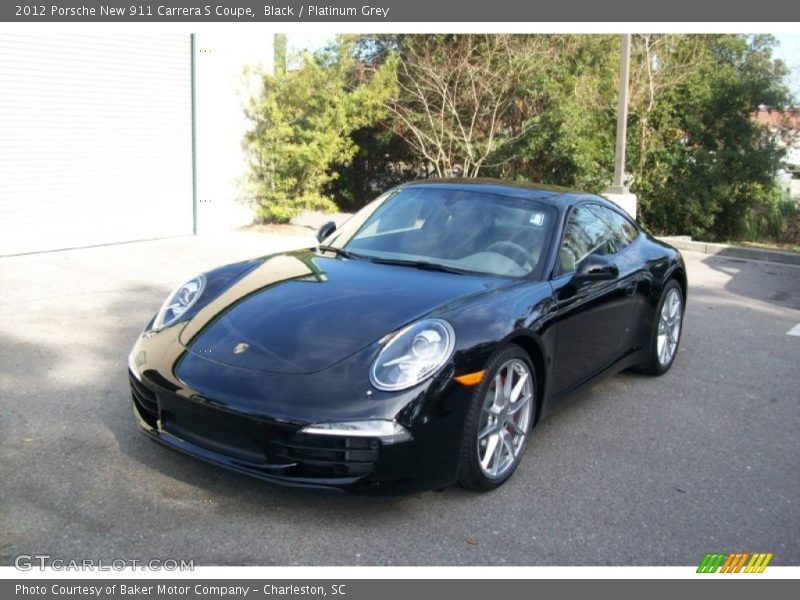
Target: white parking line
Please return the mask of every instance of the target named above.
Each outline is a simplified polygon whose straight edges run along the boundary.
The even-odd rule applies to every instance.
[[[793,327],[788,331],[786,333],[787,335],[800,337],[800,323],[799,323]]]

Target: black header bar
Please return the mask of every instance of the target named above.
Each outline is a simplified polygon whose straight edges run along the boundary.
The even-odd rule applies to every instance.
[[[0,3],[0,22],[188,22],[371,22],[375,23],[428,22],[702,22],[710,23],[789,22],[800,21],[800,3],[783,0],[761,0],[756,3],[739,0],[677,0],[644,2],[640,0],[482,0],[322,0],[318,3],[294,0],[272,2],[248,0],[180,0],[149,2],[145,0],[54,0],[34,1],[13,0]]]

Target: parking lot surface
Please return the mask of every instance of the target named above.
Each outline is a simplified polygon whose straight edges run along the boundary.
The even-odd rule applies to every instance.
[[[800,322],[800,268],[686,252],[690,286],[682,346],[671,372],[660,378],[624,373],[597,386],[537,428],[520,469],[506,485],[491,494],[475,494],[456,488],[397,498],[367,498],[279,488],[192,460],[153,443],[138,432],[131,413],[125,361],[132,342],[172,288],[198,272],[223,263],[311,243],[311,238],[235,233],[211,237],[188,237],[0,259],[0,564],[11,564],[15,555],[41,553],[64,559],[192,559],[200,565],[697,565],[706,552],[774,552],[773,564],[800,564],[800,337],[786,334]]]

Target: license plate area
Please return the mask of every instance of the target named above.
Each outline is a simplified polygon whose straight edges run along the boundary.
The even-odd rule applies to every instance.
[[[160,398],[162,428],[167,432],[188,442],[226,456],[256,465],[268,465],[268,459],[265,449],[275,433],[259,420],[234,414],[209,405],[204,402],[182,398],[177,398],[170,394],[165,398]]]

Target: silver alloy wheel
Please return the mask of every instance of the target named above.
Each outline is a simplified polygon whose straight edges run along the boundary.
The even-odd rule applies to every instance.
[[[663,303],[659,317],[657,340],[657,354],[660,365],[665,367],[670,364],[676,352],[680,335],[682,315],[682,303],[680,295],[677,289],[674,287],[668,290],[667,295]]]
[[[520,453],[524,448],[530,425],[532,412],[533,388],[530,369],[522,360],[515,358],[504,363],[498,370],[487,392],[483,405],[478,432],[478,458],[481,469],[486,476],[493,479],[500,478],[511,469]]]

